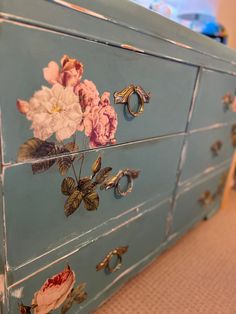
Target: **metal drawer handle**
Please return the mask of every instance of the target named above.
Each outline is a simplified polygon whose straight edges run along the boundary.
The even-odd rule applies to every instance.
[[[209,190],[208,190],[204,192],[200,197],[198,201],[202,206],[207,207],[211,205],[214,201],[214,197]]]
[[[223,145],[222,141],[219,140],[217,141],[211,146],[211,150],[214,155],[214,156],[218,156],[220,151],[221,150]]]
[[[108,177],[108,179],[104,181],[102,185],[101,184],[100,189],[104,189],[107,190],[112,188],[116,189],[115,190],[116,195],[121,196],[126,196],[132,191],[134,184],[134,179],[138,178],[140,171],[138,170],[131,169],[127,168],[127,169],[120,170],[116,175],[112,177]],[[127,185],[125,189],[126,190],[122,190],[120,186],[120,182],[123,177],[126,177],[127,179]]]
[[[115,92],[114,95],[114,100],[115,104],[122,104],[126,105],[128,110],[129,114],[135,117],[139,116],[140,114],[144,112],[144,105],[145,103],[149,103],[150,97],[150,93],[145,92],[143,88],[140,86],[132,85],[132,84],[120,91]],[[130,102],[131,96],[134,94],[138,95],[139,101],[138,111],[133,111],[131,107]]]
[[[122,255],[126,253],[128,249],[128,246],[123,246],[125,247],[119,247],[115,249],[108,253],[106,257],[96,266],[96,270],[99,271],[103,269],[108,269],[106,270],[110,273],[116,272],[115,271],[119,270],[122,264]],[[110,266],[110,263],[112,259],[115,255],[117,258],[115,266]]]
[[[225,94],[222,99],[223,104],[226,111],[229,110],[234,101],[235,97],[232,93],[229,92]]]
[[[236,125],[235,123],[232,127],[231,134],[231,138],[232,146],[235,147],[236,147]]]

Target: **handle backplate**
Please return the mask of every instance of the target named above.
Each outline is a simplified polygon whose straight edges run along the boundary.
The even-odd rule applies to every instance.
[[[140,115],[140,114],[144,112],[144,105],[145,103],[149,103],[150,97],[150,93],[145,92],[143,88],[141,86],[132,84],[120,91],[115,92],[114,95],[114,102],[117,104],[123,104],[127,106],[128,111],[131,116],[136,117]],[[131,96],[134,94],[138,95],[139,103],[137,111],[133,111],[131,107],[130,100],[131,102]]]
[[[104,259],[96,266],[96,270],[99,271],[103,269],[108,269],[106,270],[110,273],[116,272],[115,271],[119,270],[122,264],[122,255],[126,253],[128,249],[128,246],[122,246],[124,247],[119,247],[110,251]],[[117,258],[115,266],[111,266],[110,263],[112,259],[115,256]]]

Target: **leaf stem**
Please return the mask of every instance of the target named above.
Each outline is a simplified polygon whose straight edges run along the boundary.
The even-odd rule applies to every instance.
[[[72,163],[72,169],[77,183],[77,185],[79,181],[76,174],[75,168],[73,162]]]
[[[81,159],[82,159],[79,172],[79,180],[80,180],[82,169],[83,164],[85,156],[83,155],[85,154],[82,154]]]

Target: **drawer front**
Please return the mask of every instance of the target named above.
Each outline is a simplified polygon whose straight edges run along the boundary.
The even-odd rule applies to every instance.
[[[203,70],[197,97],[194,109],[192,120],[190,125],[191,129],[196,129],[200,128],[205,127],[219,123],[236,122],[236,113],[235,102],[231,104],[231,100],[233,102],[235,98],[236,84],[236,76],[215,72],[208,70]]]
[[[74,131],[75,124],[80,129],[84,126],[84,131],[75,131],[78,146],[80,150],[98,146],[109,145],[115,143],[122,143],[184,131],[192,95],[196,73],[196,68],[175,62],[171,62],[166,60],[76,38],[30,28],[4,23],[1,26],[1,39],[0,56],[4,61],[1,68],[0,90],[2,118],[4,162],[15,162],[20,146],[34,136],[53,143],[70,141],[69,137]],[[65,89],[61,87],[52,91],[52,85],[43,78],[43,70],[51,60],[55,62],[47,73],[47,77],[51,82],[65,84],[75,84],[82,73],[80,68],[73,68],[75,64],[79,67],[78,63],[67,62],[66,66],[72,67],[71,72],[66,70],[65,66],[60,65],[60,61],[64,54],[81,61],[84,70],[81,81],[88,80],[93,82],[77,89],[71,88],[65,93]],[[40,90],[42,86],[46,86],[51,90],[52,98],[45,91],[40,94],[33,94]],[[139,108],[142,113],[135,117],[130,114],[127,105],[130,101],[130,111],[135,112]],[[60,120],[63,114],[68,123],[60,129]],[[99,114],[91,109],[90,103],[98,105]],[[18,109],[26,114],[20,114],[16,107],[16,99],[28,101],[18,103]],[[131,87],[122,94],[117,93],[114,100],[113,93],[121,91],[127,87]],[[74,107],[70,103],[79,99],[80,103]],[[56,152],[60,154],[60,150],[50,151],[50,157]],[[58,97],[63,102],[59,103],[52,102]],[[106,91],[110,93],[110,106],[108,100],[108,94],[102,94]],[[62,109],[61,103],[72,106]],[[32,103],[38,102],[42,105],[33,107]],[[88,116],[85,112],[85,107],[90,109]],[[81,92],[79,97],[75,96],[79,89]],[[35,124],[31,130],[31,119]],[[140,86],[136,91],[132,86]],[[77,112],[81,106],[83,113]],[[60,66],[60,74],[57,67],[55,63]],[[24,156],[29,159],[36,156]],[[35,157],[46,157],[39,154]],[[27,102],[31,99],[30,106]],[[19,159],[24,162],[24,157]],[[100,97],[96,92],[96,87]]]
[[[190,134],[187,141],[187,148],[186,152],[185,161],[181,175],[180,179],[181,183],[199,174],[204,171],[210,170],[225,161],[231,158],[233,154],[234,148],[232,144],[232,126],[228,124],[228,126]]]
[[[30,305],[35,292],[38,291],[46,280],[64,269],[66,265],[69,265],[76,275],[76,285],[82,283],[86,283],[87,300],[81,303],[81,307],[75,303],[68,313],[77,313],[80,308],[80,313],[88,313],[86,308],[92,300],[104,293],[107,298],[107,289],[116,286],[123,277],[128,274],[142,259],[147,258],[146,263],[148,262],[148,255],[158,248],[164,240],[167,215],[170,205],[168,202],[147,213],[136,216],[133,221],[120,228],[116,229],[92,243],[81,249],[65,259],[33,277],[32,277],[14,288],[10,289],[10,308],[9,313],[16,313],[17,303],[20,301],[12,296],[16,295],[15,291],[21,291],[23,288],[23,296],[20,300],[26,305]],[[121,267],[117,271],[111,272],[116,265],[116,257],[114,249],[128,246],[127,252],[122,255]],[[109,265],[111,267],[110,272],[107,267],[98,271],[97,272],[96,267],[111,252],[111,259]],[[45,302],[48,303],[47,299],[49,294],[53,295],[53,289],[45,291]],[[59,310],[54,312],[59,313]]]
[[[102,169],[112,167],[110,173],[114,177],[120,170],[131,169],[140,171],[140,175],[127,186],[126,182],[130,176],[124,176],[120,181],[120,192],[116,189],[100,190],[102,184],[97,184],[96,192],[92,197],[83,184],[80,188],[90,196],[82,201],[80,205],[72,205],[81,197],[71,192],[64,196],[61,191],[61,186],[63,179],[55,165],[43,173],[33,175],[30,164],[19,165],[5,169],[3,191],[5,199],[5,210],[7,229],[8,263],[12,269],[43,254],[49,255],[43,263],[48,263],[50,259],[60,255],[60,250],[52,256],[48,253],[54,248],[83,236],[92,232],[98,227],[113,220],[112,218],[131,211],[135,212],[139,208],[145,208],[146,204],[152,200],[159,201],[163,200],[172,193],[176,180],[177,166],[183,140],[182,135],[162,140],[154,140],[137,144],[106,149],[99,152],[92,151],[85,154],[81,174],[81,179],[91,175],[91,166],[100,154],[102,161]],[[72,166],[67,175],[71,177],[68,188],[66,184],[63,189],[70,192],[70,188],[73,184],[75,176]],[[81,164],[80,155],[78,155],[73,164],[78,180]],[[133,181],[133,186],[131,193],[123,196],[121,192],[131,186]],[[93,182],[97,180],[95,175]],[[66,213],[63,212],[66,207]]]
[[[181,188],[177,196],[177,201],[174,213],[173,225],[172,232],[177,233],[183,232],[185,229],[189,229],[193,224],[200,220],[210,212],[217,209],[221,207],[220,206],[222,195],[226,181],[229,168],[225,168],[221,170],[221,171],[214,175],[209,176],[203,181],[194,184],[194,186],[186,186]]]

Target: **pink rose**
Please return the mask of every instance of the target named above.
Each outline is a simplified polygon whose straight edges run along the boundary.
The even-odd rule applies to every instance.
[[[0,274],[0,302],[3,302],[4,304],[4,300],[5,284],[5,279],[3,274]]]
[[[35,293],[32,301],[32,305],[37,305],[34,310],[34,314],[45,314],[50,312],[58,308],[62,304],[63,304],[69,294],[74,286],[75,282],[75,273],[71,270],[69,265],[65,270],[50,278],[45,282],[39,291]]]
[[[235,95],[234,100],[231,106],[231,110],[234,112],[236,112],[236,97]]]
[[[60,77],[59,67],[57,63],[53,61],[52,61],[48,63],[48,67],[44,68],[43,71],[44,77],[50,84],[54,84],[58,82]]]
[[[25,114],[28,112],[29,108],[29,103],[26,101],[18,99],[16,104],[17,108],[18,109],[20,113]]]
[[[62,67],[60,70],[57,63],[53,61],[49,62],[48,67],[44,68],[43,70],[44,78],[51,84],[59,83],[65,87],[70,86],[74,87],[79,84],[83,74],[83,64],[78,61],[78,60],[70,58],[66,55],[65,54],[61,60],[61,63]]]
[[[75,94],[79,96],[79,100],[82,110],[85,111],[87,107],[97,106],[100,100],[99,98],[99,94],[97,90],[96,86],[93,82],[88,80],[84,80],[84,81],[76,86],[74,90]]]
[[[110,94],[106,91],[102,96],[98,106],[95,106],[91,108],[90,112],[86,114],[84,120],[85,134],[90,137],[89,145],[92,149],[100,146],[104,146],[110,144],[116,144],[115,135],[117,128],[118,123],[117,120],[117,115],[114,109],[110,104],[110,98],[109,100]]]
[[[83,73],[83,64],[78,61],[75,59],[69,58],[66,54],[61,60],[62,70],[61,68],[60,79],[60,83],[64,86],[70,86],[75,87],[80,81],[82,77]]]

